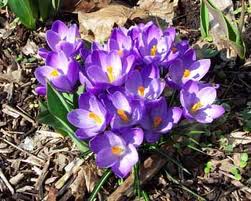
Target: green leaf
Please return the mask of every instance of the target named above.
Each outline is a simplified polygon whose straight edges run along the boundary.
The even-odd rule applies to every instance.
[[[49,17],[52,12],[52,1],[50,0],[36,0],[38,5],[40,18],[41,21],[45,22],[45,20]]]
[[[59,9],[61,4],[61,0],[52,0],[52,6],[55,12],[57,12]]]
[[[208,9],[204,2],[205,1],[201,1],[200,12],[200,26],[201,36],[205,39],[209,37],[209,16]]]
[[[111,174],[113,172],[109,169],[107,169],[104,173],[99,181],[95,186],[94,189],[91,194],[90,199],[89,197],[88,201],[94,201],[98,193],[103,185],[107,180]]]
[[[36,25],[36,20],[38,16],[38,8],[34,1],[30,0],[9,0],[8,3],[8,5],[10,8],[20,20],[22,24],[24,24],[27,28],[31,29],[35,29]]]
[[[73,141],[83,153],[89,150],[88,145],[84,142],[77,139],[74,133],[74,129],[73,126],[71,126],[67,119],[67,115],[71,110],[70,106],[67,103],[64,97],[57,91],[48,83],[47,86],[47,95],[48,103],[47,101],[48,109],[49,113],[63,126],[54,128],[55,129],[62,129],[67,132],[67,134]]]
[[[243,161],[240,161],[240,168],[245,168],[247,166],[247,162]]]
[[[248,160],[248,154],[246,153],[242,153],[240,157],[241,161],[247,162]]]
[[[0,0],[0,8],[1,8],[7,5],[8,1],[9,0]]]

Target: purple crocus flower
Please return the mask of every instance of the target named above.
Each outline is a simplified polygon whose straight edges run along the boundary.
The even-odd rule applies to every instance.
[[[171,47],[173,40],[172,42],[172,38],[167,35],[163,35],[162,30],[156,26],[157,25],[152,24],[139,35],[136,45],[140,54],[143,58],[143,59],[147,64],[155,62],[161,62],[164,60],[168,53]]]
[[[113,51],[113,50],[117,51],[117,54],[122,57],[129,54],[133,47],[132,45],[133,45],[131,37],[127,35],[128,30],[120,27],[121,28],[114,28],[108,41],[107,44],[108,51]]]
[[[141,102],[134,99],[130,97],[128,97],[123,93],[119,91],[117,91],[112,94],[109,97],[114,107],[113,110],[111,107],[111,111],[114,110],[113,113],[113,117],[111,121],[111,125],[112,129],[118,129],[132,126],[138,123],[141,118],[143,109],[143,106]]]
[[[146,103],[146,107],[145,112],[142,116],[141,125],[144,130],[145,136],[146,141],[152,143],[158,141],[161,135],[166,133],[172,129],[173,125],[177,123],[180,119],[182,114],[182,110],[181,109],[177,107],[169,108],[167,106],[166,100],[162,97],[160,99]]]
[[[93,95],[89,93],[83,93],[79,98],[78,105],[79,103],[79,109],[76,109],[70,112],[67,117],[69,122],[73,125],[78,128],[76,132],[76,136],[83,140],[86,139],[90,138],[104,131],[108,123],[106,117],[107,112],[102,103]]]
[[[183,88],[180,93],[180,101],[184,111],[184,115],[186,118],[195,120],[201,123],[210,123],[215,119],[219,117],[224,114],[224,109],[222,106],[213,104],[216,98],[216,91],[215,87],[206,86],[204,87],[197,82],[193,81],[188,81]]]
[[[127,81],[126,79],[125,85],[126,93],[134,97],[143,99],[148,100],[152,100],[156,99],[160,96],[163,91],[165,87],[165,81],[164,81],[159,78],[153,78],[142,76],[140,72],[136,70],[137,71],[134,71],[129,75]]]
[[[177,59],[173,61],[169,68],[169,73],[168,82],[170,86],[176,88],[180,89],[187,81],[191,80],[198,81],[202,79],[208,71],[210,67],[210,61],[209,59],[205,59],[199,60],[193,62],[193,59],[188,57],[187,59]]]
[[[82,40],[78,38],[80,38],[80,36],[77,25],[75,24],[72,25],[68,28],[62,21],[58,20],[52,24],[51,30],[46,31],[46,39],[48,44],[52,51],[57,51],[55,52],[62,50],[66,53],[67,56],[72,56],[77,53],[82,46],[83,44]]]
[[[72,59],[68,59],[64,53],[65,52],[59,51],[61,52],[50,52],[47,57],[46,60],[46,65],[44,66],[38,67],[35,71],[35,76],[41,85],[36,91],[41,95],[44,95],[47,80],[48,81],[50,81],[55,88],[60,91],[65,92],[72,92],[74,89],[79,77],[79,63]]]
[[[96,162],[99,167],[104,168],[112,168],[112,170],[118,177],[123,178],[128,175],[132,168],[138,161],[138,153],[135,147],[139,146],[143,140],[143,132],[139,127],[134,129],[128,129],[125,134],[119,135],[121,134],[116,134],[110,131],[107,131],[97,136],[90,141],[90,147],[93,152],[96,153]]]
[[[124,84],[125,78],[130,70],[132,66],[134,61],[134,57],[133,55],[129,55],[125,57],[123,57],[123,59],[118,55],[116,51],[107,52],[103,51],[93,51],[91,55],[86,59],[86,73],[87,77],[92,84],[94,86],[100,88],[98,87],[106,88],[110,86],[120,86]]]

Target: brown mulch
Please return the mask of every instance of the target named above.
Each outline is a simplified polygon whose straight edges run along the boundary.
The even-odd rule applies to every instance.
[[[38,124],[36,120],[38,113],[38,106],[40,98],[35,94],[34,89],[37,84],[33,74],[35,68],[44,62],[36,55],[38,47],[46,46],[44,36],[46,28],[42,24],[36,31],[30,31],[15,22],[13,15],[5,10],[0,10],[0,200],[18,200],[22,201],[35,200],[87,200],[103,172],[96,167],[93,156],[83,156],[69,139],[65,138],[43,125]],[[181,201],[196,200],[196,196],[188,192],[186,188],[209,200],[215,201],[236,200],[251,200],[251,189],[248,180],[251,176],[250,165],[242,171],[243,180],[238,181],[226,170],[233,165],[234,158],[239,157],[238,153],[247,150],[250,155],[251,141],[244,145],[240,143],[236,145],[233,152],[229,153],[223,149],[218,139],[227,136],[236,130],[241,130],[242,124],[239,113],[251,99],[251,86],[250,82],[251,72],[250,66],[244,68],[246,62],[238,61],[224,61],[219,55],[212,59],[213,67],[207,79],[220,84],[219,98],[229,109],[224,119],[212,125],[208,130],[212,134],[208,136],[201,135],[196,140],[207,145],[211,143],[202,153],[187,148],[183,143],[186,139],[178,137],[173,138],[178,146],[172,148],[171,157],[179,162],[193,174],[187,174],[170,161],[166,162],[162,169],[148,182],[142,187],[149,195],[151,200],[164,201]],[[174,24],[183,36],[194,43],[199,39],[199,20],[198,1],[189,1],[181,0],[174,20]],[[102,189],[98,196],[98,200],[103,201],[119,186],[113,175]],[[205,163],[210,160],[214,162],[215,168],[210,174],[204,175]],[[75,20],[76,16],[69,15],[61,17],[68,20]],[[144,153],[144,160],[153,153]],[[243,137],[251,137],[250,133],[241,135]],[[251,44],[250,37],[247,45]],[[246,48],[251,50],[251,45]],[[47,22],[49,27],[51,22]],[[247,24],[247,29],[251,28]],[[216,133],[224,133],[219,135]]]

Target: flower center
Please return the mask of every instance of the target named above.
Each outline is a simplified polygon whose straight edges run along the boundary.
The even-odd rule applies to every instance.
[[[176,53],[178,50],[176,47],[172,47],[171,49],[172,53]]]
[[[119,51],[117,52],[119,56],[122,56],[123,54],[123,50],[119,49],[121,50],[117,50]]]
[[[153,56],[155,56],[157,52],[157,46],[155,45],[154,44],[150,51],[150,55]]]
[[[162,122],[162,118],[160,116],[156,116],[155,118],[154,116],[153,125],[154,129],[155,128],[159,127]]]
[[[93,121],[97,124],[102,124],[102,119],[99,117],[101,116],[99,116],[93,112],[89,112],[89,115],[88,115],[90,119],[95,120]]]
[[[115,80],[115,78],[113,74],[113,67],[112,66],[108,66],[107,69],[107,73],[110,84],[111,83]]]
[[[59,76],[59,74],[58,70],[55,69],[51,71],[50,74],[51,77],[55,77]]]
[[[199,101],[193,105],[191,109],[191,113],[192,111],[193,113],[197,111],[203,107],[203,104]]]
[[[186,78],[190,76],[191,72],[190,70],[186,69],[185,70],[183,74],[183,77]]]
[[[143,86],[139,86],[138,89],[138,94],[143,97],[144,96],[145,88]]]
[[[113,146],[111,149],[112,154],[117,155],[121,155],[123,153],[124,149],[119,146]]]
[[[119,109],[118,108],[117,113],[121,119],[122,120],[125,122],[128,122],[129,120],[129,118],[125,111],[121,109]]]

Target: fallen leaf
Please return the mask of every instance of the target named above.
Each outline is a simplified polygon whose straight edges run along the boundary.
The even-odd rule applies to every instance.
[[[241,144],[242,144],[242,145],[251,143],[251,137],[249,132],[243,132],[239,131],[237,132],[233,132],[227,137],[230,145],[231,143],[233,147],[233,148]]]
[[[175,7],[178,5],[178,0],[139,0],[138,2],[139,8],[143,9],[147,13],[151,16],[159,17],[160,18],[164,20],[168,23],[172,24],[172,19],[173,21]]]
[[[58,192],[56,188],[52,187],[50,187],[49,189],[48,198],[47,196],[47,201],[56,201],[57,193]]]
[[[77,177],[76,178],[70,186],[73,197],[74,196],[76,201],[78,201],[83,200],[83,199],[85,195],[86,188],[85,181],[85,172],[83,167],[81,167],[77,174]]]
[[[123,26],[126,22],[127,20],[130,16],[132,12],[130,8],[123,5],[110,5],[106,7],[95,12],[90,13],[86,13],[83,11],[78,12],[78,17],[80,29],[81,36],[86,40],[91,41],[97,41],[102,42],[106,40],[109,36],[113,27],[116,23],[119,26]]]

